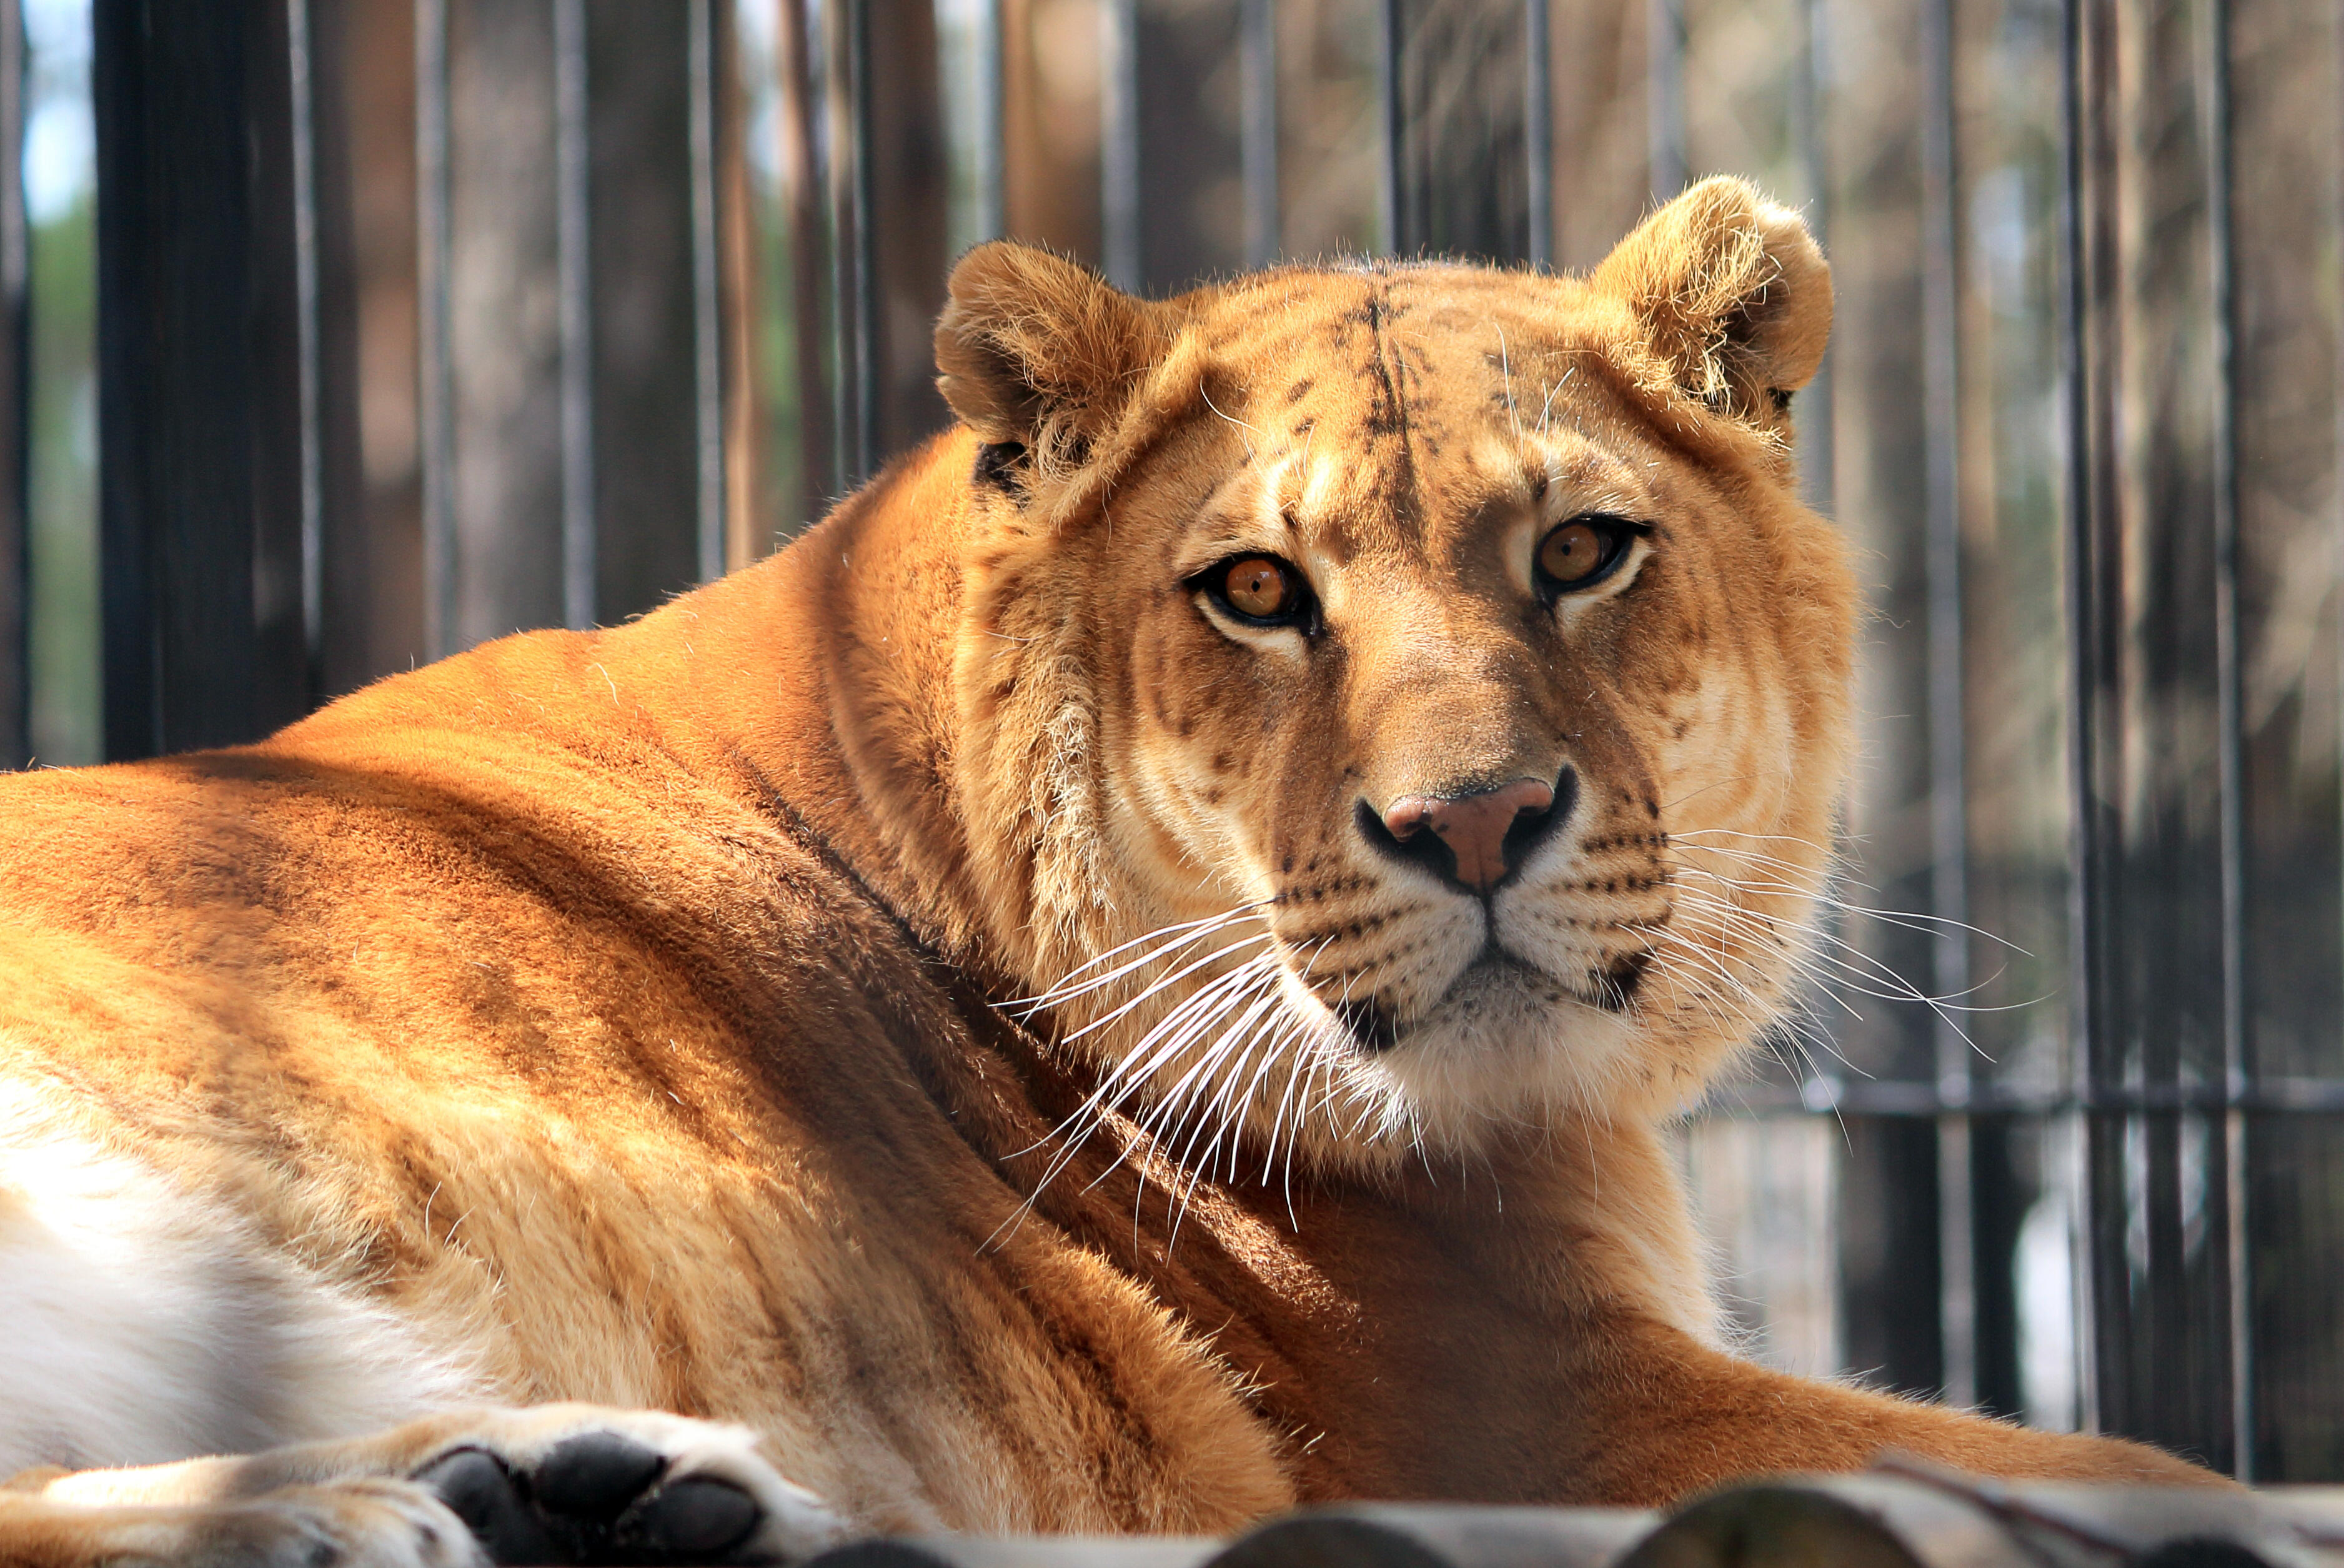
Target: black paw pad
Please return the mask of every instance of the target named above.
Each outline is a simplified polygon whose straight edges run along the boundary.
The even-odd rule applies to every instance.
[[[762,1511],[756,1502],[737,1485],[711,1477],[694,1476],[676,1481],[645,1500],[619,1522],[614,1533],[617,1544],[634,1560],[655,1562],[702,1561],[720,1557],[743,1543],[759,1524]]]
[[[413,1480],[434,1492],[464,1523],[483,1550],[499,1564],[553,1563],[566,1561],[563,1553],[531,1507],[518,1479],[495,1457],[479,1449],[460,1449],[444,1456],[413,1476]]]
[[[660,1477],[666,1462],[657,1452],[617,1432],[595,1431],[565,1440],[551,1450],[537,1467],[533,1478],[537,1501],[547,1512],[603,1524],[613,1521]]]
[[[668,1462],[656,1451],[619,1433],[595,1431],[560,1442],[530,1472],[519,1472],[487,1451],[468,1447],[447,1453],[413,1476],[455,1512],[489,1555],[500,1565],[702,1563],[722,1561],[752,1538],[763,1512],[749,1492],[712,1476],[688,1476],[660,1486]]]

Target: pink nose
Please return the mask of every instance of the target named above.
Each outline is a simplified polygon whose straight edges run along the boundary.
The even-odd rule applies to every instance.
[[[1500,787],[1451,798],[1409,795],[1393,802],[1383,814],[1382,822],[1395,840],[1405,842],[1427,826],[1449,847],[1456,862],[1458,879],[1476,892],[1486,893],[1507,874],[1503,841],[1521,815],[1543,816],[1554,804],[1554,790],[1548,783],[1524,778]]]

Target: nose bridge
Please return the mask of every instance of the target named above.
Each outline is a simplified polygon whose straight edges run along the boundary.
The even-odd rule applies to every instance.
[[[1532,691],[1533,671],[1519,637],[1493,627],[1478,636],[1470,609],[1419,602],[1404,605],[1359,647],[1353,660],[1349,702],[1364,793],[1378,812],[1402,796],[1460,796],[1528,778],[1551,782],[1562,761],[1560,740],[1542,721]]]

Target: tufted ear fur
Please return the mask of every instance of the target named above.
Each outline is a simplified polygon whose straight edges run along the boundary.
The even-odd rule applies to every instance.
[[[1833,314],[1829,267],[1798,214],[1767,200],[1746,181],[1722,176],[1702,181],[1659,209],[1629,235],[1591,275],[1592,286],[1627,304],[1678,389],[1718,410],[1763,428],[1778,424],[1793,393],[1814,375],[1827,343]]]
[[[953,411],[997,453],[990,460],[997,468],[1026,463],[1043,476],[1078,466],[1113,426],[1149,367],[1162,355],[1176,331],[1161,307],[1117,291],[1088,269],[1040,248],[997,240],[972,248],[955,267],[949,280],[949,300],[934,334],[940,388]]]

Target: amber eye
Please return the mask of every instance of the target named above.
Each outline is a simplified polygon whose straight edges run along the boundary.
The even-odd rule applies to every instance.
[[[1235,559],[1215,572],[1219,597],[1231,608],[1246,617],[1269,621],[1290,618],[1302,607],[1303,593],[1296,569],[1275,557],[1250,555]]]
[[[1539,574],[1552,589],[1570,590],[1590,586],[1603,578],[1625,555],[1633,527],[1622,520],[1590,514],[1571,518],[1551,531],[1540,544],[1537,559]]]

